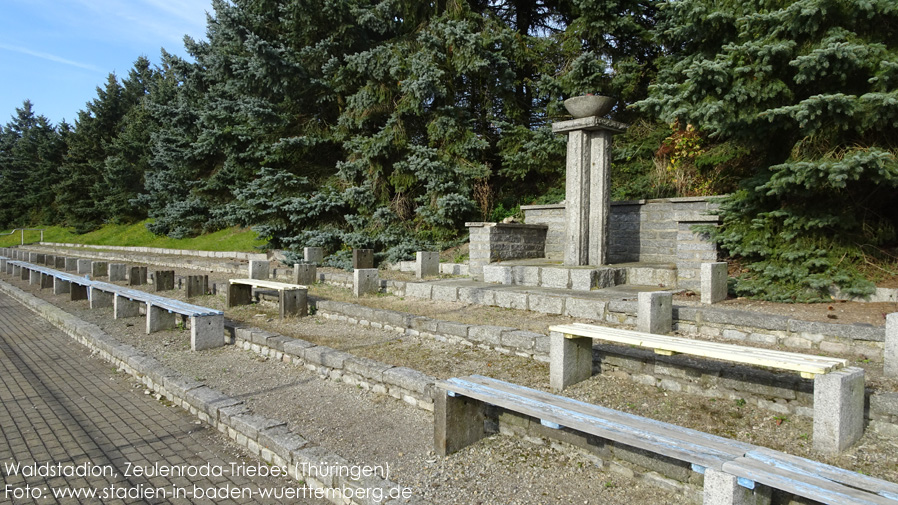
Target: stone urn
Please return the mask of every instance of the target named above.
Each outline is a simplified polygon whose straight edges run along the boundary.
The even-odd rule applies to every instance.
[[[568,112],[575,118],[580,118],[594,116],[603,116],[610,112],[616,102],[613,98],[608,96],[587,94],[570,98],[564,101],[564,105]]]

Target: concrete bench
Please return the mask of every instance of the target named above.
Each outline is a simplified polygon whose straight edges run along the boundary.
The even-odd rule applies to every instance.
[[[482,376],[474,375],[436,383],[434,443],[436,453],[442,456],[455,452],[489,435],[487,426],[494,426],[500,415],[497,408],[527,416],[547,428],[549,433],[560,430],[595,436],[621,446],[637,449],[678,461],[693,471],[704,475],[704,504],[769,503],[771,487],[825,503],[864,504],[894,503],[898,485],[820,463],[718,436],[634,415]]]
[[[280,317],[294,316],[305,317],[308,313],[308,302],[307,293],[308,289],[306,286],[259,279],[230,279],[227,294],[227,307],[251,304],[253,288],[259,288],[278,292]]]
[[[70,300],[88,300],[92,309],[97,308],[112,307],[114,318],[135,317],[140,316],[140,305],[145,304],[147,334],[176,326],[176,313],[188,318],[191,331],[191,347],[194,351],[224,346],[224,313],[220,311],[113,284],[88,279],[88,278],[24,262],[7,262],[21,268],[23,280],[27,272],[29,281],[33,284],[40,282],[41,288],[53,286],[54,294],[71,293]]]
[[[744,364],[780,369],[798,373],[804,378],[814,380],[814,448],[822,452],[837,453],[849,447],[862,436],[864,427],[864,369],[846,366],[849,362],[844,359],[781,351],[632,331],[586,324],[576,324],[550,326],[550,386],[556,391],[591,377],[593,364],[592,341],[598,340],[651,349],[658,355],[683,354]]]
[[[141,304],[145,306],[147,334],[176,327],[176,314],[188,318],[191,334],[191,349],[197,351],[224,346],[224,313],[220,311],[134,289],[111,284],[98,282],[91,287],[91,301],[98,300],[97,305],[112,306],[115,319],[139,316]]]

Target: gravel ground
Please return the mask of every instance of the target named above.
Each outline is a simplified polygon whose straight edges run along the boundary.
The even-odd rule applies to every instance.
[[[494,437],[443,460],[432,455],[432,416],[401,402],[338,383],[319,380],[316,375],[291,365],[268,361],[251,353],[229,348],[195,354],[188,351],[184,333],[164,332],[144,336],[141,324],[112,320],[107,311],[88,311],[85,302],[69,302],[44,291],[39,295],[104,328],[117,337],[227,393],[243,398],[260,414],[287,420],[297,432],[352,461],[370,464],[389,463],[395,479],[432,503],[641,503],[680,503],[683,498],[597,466],[583,456],[554,450],[507,437]],[[810,450],[811,419],[786,418],[730,400],[707,399],[637,384],[612,374],[598,375],[565,391],[570,397],[808,457],[898,482],[897,442],[868,432],[857,446],[836,457],[820,458]],[[440,378],[478,373],[542,389],[548,389],[548,370],[545,363],[378,330],[325,319],[317,316],[280,322],[276,316],[276,304],[263,303],[227,311],[229,318],[392,364],[410,367]],[[559,322],[557,317],[490,307],[466,307],[460,304],[434,304],[388,296],[363,297],[363,304],[450,320],[511,326],[545,332],[545,326]],[[322,285],[313,289],[315,295],[348,300],[349,291]],[[190,301],[205,306],[224,308],[222,296],[208,296]],[[210,282],[222,282],[228,277],[210,273]],[[15,279],[12,283],[33,292],[34,288]],[[199,272],[176,269],[178,276]],[[183,298],[183,290],[165,294]]]

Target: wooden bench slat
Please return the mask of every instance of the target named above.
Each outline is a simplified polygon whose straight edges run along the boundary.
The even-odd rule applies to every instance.
[[[649,334],[614,328],[598,327],[581,323],[576,323],[569,325],[588,331],[598,331],[604,335],[606,331],[620,335],[637,334],[646,338],[650,337],[661,342],[685,343],[689,345],[735,349],[741,352],[747,351],[757,355],[780,356],[799,361],[804,360],[815,363],[822,362],[843,365],[848,364],[846,359],[785,351],[746,346],[742,346],[737,344],[714,342],[702,340],[695,340],[682,337]]]
[[[871,477],[852,471],[767,448],[760,447],[745,454],[745,458],[752,459],[773,466],[776,472],[781,473],[785,472],[824,479],[852,488],[868,491],[898,502],[898,484]]]
[[[727,473],[814,500],[833,505],[895,505],[895,500],[846,486],[833,481],[810,474],[802,473],[798,474],[790,472],[780,466],[763,462],[756,459],[743,457],[723,464],[723,470]]]
[[[536,418],[627,445],[657,453],[682,461],[697,464],[704,467],[720,468],[723,463],[733,459],[735,453],[741,454],[745,451],[737,448],[735,452],[731,446],[712,447],[705,443],[708,436],[714,437],[700,432],[688,433],[678,430],[665,431],[666,425],[660,428],[652,423],[645,424],[633,419],[622,421],[611,420],[598,416],[570,410],[541,400],[522,396],[517,391],[511,392],[461,379],[451,379],[438,384],[449,391],[528,415]],[[532,394],[540,396],[536,390],[531,390]]]
[[[229,279],[229,283],[236,284],[251,285],[249,286],[278,290],[307,289],[309,288],[306,286],[295,284],[285,283],[274,281],[255,279]]]
[[[730,361],[771,367],[806,373],[822,374],[847,365],[847,359],[832,358],[728,344],[694,340],[677,337],[650,334],[612,328],[589,326],[559,325],[549,327],[550,331],[632,345]]]

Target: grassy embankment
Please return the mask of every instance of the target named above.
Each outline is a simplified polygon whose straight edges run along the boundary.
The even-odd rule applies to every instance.
[[[193,238],[177,239],[154,235],[145,228],[145,221],[131,225],[108,225],[87,234],[77,235],[68,229],[56,226],[44,228],[43,242],[69,243],[99,245],[148,247],[216,251],[241,251],[252,252],[265,245],[266,241],[257,239],[257,234],[250,229],[240,228],[231,228]],[[0,247],[11,247],[21,244],[21,232],[17,231],[11,235],[6,235],[11,230],[1,230],[0,235]],[[25,231],[25,244],[40,241],[40,231]]]

